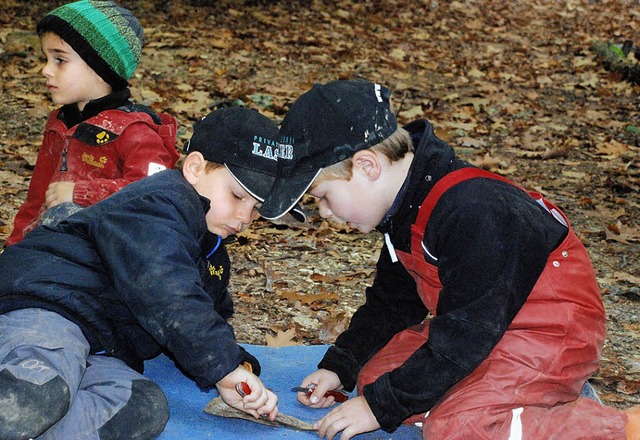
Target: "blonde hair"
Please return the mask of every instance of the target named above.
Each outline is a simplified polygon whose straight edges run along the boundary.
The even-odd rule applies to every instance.
[[[393,162],[400,160],[408,153],[414,151],[413,143],[410,134],[403,128],[398,128],[394,133],[379,143],[371,147],[370,150],[381,154]],[[353,162],[351,157],[342,161],[327,167],[323,169],[315,180],[314,185],[322,181],[331,180],[350,180],[352,174]]]

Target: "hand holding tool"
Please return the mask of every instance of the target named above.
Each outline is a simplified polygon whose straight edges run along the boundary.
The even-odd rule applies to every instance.
[[[251,394],[251,390],[249,386],[246,382],[243,381],[241,382],[236,383],[235,388],[238,393],[241,397],[245,397],[247,395]],[[260,418],[266,419],[270,416],[267,414],[260,414]]]
[[[324,397],[333,396],[336,402],[341,403],[345,401],[349,398],[347,393],[343,391],[339,390],[330,390],[325,393]],[[304,392],[307,396],[311,396],[317,385],[311,384],[310,386],[304,387],[293,387],[290,391],[299,392]]]
[[[242,381],[244,382],[238,382],[235,386],[236,390],[241,397],[245,397],[245,396],[250,394],[251,390],[249,386],[246,382]]]

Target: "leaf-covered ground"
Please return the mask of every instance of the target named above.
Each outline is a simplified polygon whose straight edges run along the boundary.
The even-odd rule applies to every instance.
[[[179,147],[189,137],[193,121],[221,105],[247,105],[280,121],[292,101],[314,83],[360,76],[391,87],[401,123],[423,116],[433,122],[439,136],[451,143],[465,159],[508,177],[530,189],[539,190],[565,210],[593,258],[609,319],[608,336],[595,383],[606,402],[623,408],[640,402],[640,320],[637,307],[640,300],[640,87],[611,72],[591,48],[595,42],[622,46],[625,39],[639,45],[640,10],[636,0],[471,0],[461,1],[415,0],[323,1],[317,0],[121,1],[138,16],[147,32],[143,60],[131,85],[134,96],[141,102],[176,116],[180,124]],[[234,267],[232,286],[237,310],[233,323],[241,342],[273,345],[331,343],[363,299],[364,288],[371,281],[381,242],[376,234],[364,235],[313,216],[307,224],[258,222],[230,246]],[[37,38],[33,34],[37,18],[63,2],[6,0],[0,12],[0,182],[0,241],[11,231],[12,218],[24,198],[47,115],[53,108],[44,86]],[[632,49],[625,61],[633,65],[638,62]]]

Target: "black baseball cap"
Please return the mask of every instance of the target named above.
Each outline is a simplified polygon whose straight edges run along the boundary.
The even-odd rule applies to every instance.
[[[278,150],[278,126],[271,120],[254,109],[239,107],[225,107],[212,112],[197,122],[193,128],[193,135],[186,143],[184,149],[185,153],[200,152],[207,161],[223,164],[243,188],[260,202],[264,201],[276,179]],[[296,220],[305,222],[306,218],[300,206],[296,206],[290,211]]]
[[[381,142],[397,130],[397,122],[390,106],[391,91],[381,85],[364,80],[338,80],[323,84],[316,84],[293,103],[282,122],[280,129],[276,182],[259,210],[262,216],[268,219],[277,219],[293,209],[323,168],[350,158],[358,151],[369,148]]]

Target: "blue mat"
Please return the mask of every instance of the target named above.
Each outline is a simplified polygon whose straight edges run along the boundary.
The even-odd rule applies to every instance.
[[[164,431],[158,438],[162,440],[190,440],[209,439],[242,440],[252,438],[263,440],[290,439],[318,439],[316,432],[304,432],[282,427],[277,428],[258,424],[240,419],[232,419],[213,416],[204,412],[204,408],[210,400],[218,396],[215,390],[207,393],[200,391],[194,383],[180,372],[169,358],[162,356],[145,363],[145,374],[161,386],[169,401],[171,417]],[[265,384],[279,396],[279,411],[311,423],[321,418],[331,409],[311,409],[297,402],[296,393],[289,391],[291,387],[299,385],[306,376],[315,370],[317,364],[327,349],[326,345],[310,346],[272,347],[248,345],[242,345],[252,354],[258,358],[262,366],[261,377]],[[421,440],[421,430],[412,426],[402,426],[395,432],[390,434],[381,430],[356,436],[357,440]]]

